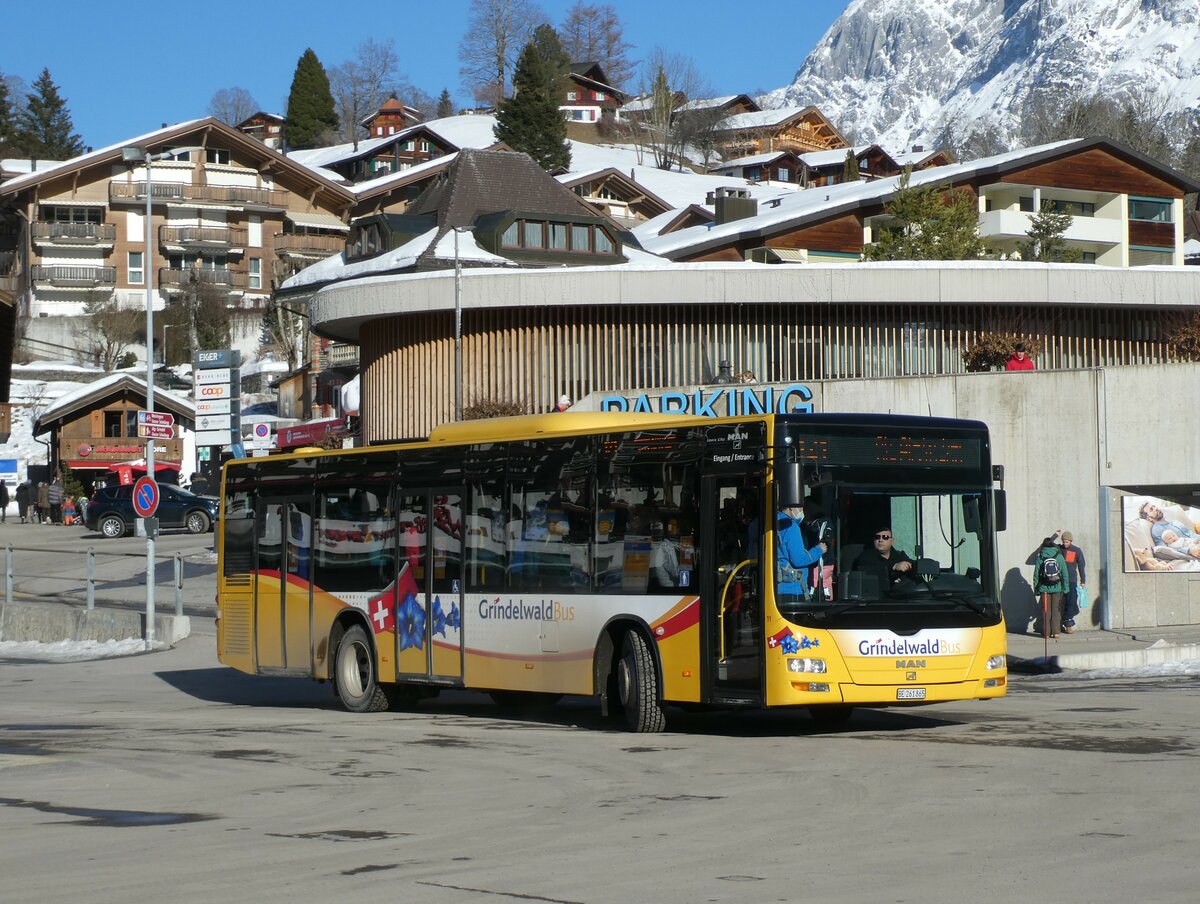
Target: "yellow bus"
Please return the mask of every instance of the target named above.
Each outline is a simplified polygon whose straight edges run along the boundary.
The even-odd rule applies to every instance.
[[[447,687],[487,691],[500,703],[551,701],[562,695],[597,696],[604,712],[639,732],[663,731],[670,705],[806,708],[819,722],[840,722],[857,706],[900,706],[1004,696],[1006,689],[1005,627],[998,596],[995,534],[1005,519],[1001,469],[991,466],[987,426],[973,421],[876,415],[776,414],[723,418],[617,413],[559,413],[444,425],[423,441],[230,461],[224,468],[219,532],[218,655],[221,662],[250,674],[299,676],[330,682],[345,708],[361,713],[410,705]],[[818,559],[800,568],[782,561],[780,543],[794,524]],[[903,571],[881,571],[879,561],[908,562]]]

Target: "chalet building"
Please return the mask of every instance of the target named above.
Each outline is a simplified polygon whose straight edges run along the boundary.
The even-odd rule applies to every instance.
[[[559,108],[570,122],[595,125],[602,121],[615,119],[616,111],[625,103],[627,96],[609,83],[604,71],[597,62],[571,63],[563,96]]]
[[[716,124],[716,137],[725,157],[732,159],[777,151],[789,150],[801,154],[813,151],[822,151],[849,148],[849,143],[815,105],[802,108],[790,108],[733,114]]]
[[[799,187],[804,181],[805,167],[799,155],[791,151],[776,151],[732,159],[710,166],[707,171],[712,174],[742,179],[758,184],[777,185],[783,187]]]
[[[145,471],[146,440],[139,438],[137,412],[146,408],[146,381],[126,373],[115,373],[63,395],[35,418],[33,435],[49,432],[51,436],[49,451],[51,473],[57,473],[64,464],[90,489],[97,479],[112,480],[120,468]],[[190,400],[155,387],[155,410],[173,414],[175,421],[174,438],[155,441],[156,471],[169,482],[177,483],[180,473],[192,473],[195,453],[195,406]]]
[[[420,111],[401,102],[393,95],[374,111],[361,119],[360,124],[371,138],[382,138],[394,135],[420,122],[422,118]]]
[[[315,260],[309,234],[342,233],[354,202],[351,193],[238,130],[211,118],[166,128],[0,183],[0,201],[17,233],[10,273],[20,314],[33,317],[78,316],[93,299],[114,299],[125,306],[144,306],[147,272],[152,273],[156,308],[196,291],[221,294],[227,306],[256,308],[267,301],[274,284]],[[152,248],[146,249],[146,164],[124,161],[122,147],[136,147],[165,158],[152,162]]]
[[[574,192],[598,212],[607,216],[622,226],[627,228],[671,211],[672,205],[614,167],[597,171],[575,174],[565,174],[556,178],[560,183]]]
[[[329,147],[293,151],[287,156],[295,162],[323,173],[348,185],[356,185],[386,177],[452,154],[464,147],[486,147],[496,143],[492,130],[495,117],[480,115],[462,115],[410,125],[393,133]]]
[[[762,108],[746,94],[719,97],[688,100],[680,94],[677,99],[678,103],[671,116],[672,121],[687,114],[701,114],[710,115],[718,119],[723,119],[737,114],[759,112]],[[628,101],[617,111],[616,118],[621,121],[637,121],[646,119],[654,100],[649,96],[642,96]]]
[[[898,175],[903,169],[878,144],[844,149],[815,152],[799,155],[804,168],[802,182],[805,187],[819,187],[839,184],[846,180],[845,167],[848,154],[853,153],[858,180],[871,180]]]
[[[251,137],[276,150],[282,150],[285,117],[278,114],[258,111],[235,125],[236,129]]]
[[[1012,256],[1027,236],[1031,216],[1047,201],[1074,218],[1063,237],[1081,253],[1083,262],[1116,267],[1183,264],[1183,196],[1198,189],[1189,178],[1120,144],[1099,138],[1060,142],[950,166],[932,168],[913,173],[911,185],[932,185],[969,191],[979,203],[981,236],[996,256]],[[776,248],[803,251],[809,256],[838,256],[856,260],[877,229],[889,226],[885,207],[900,182],[898,176],[872,181],[847,183],[784,195],[763,212],[739,205],[737,219],[719,220],[714,227],[678,231],[668,238],[648,236],[642,242],[646,250],[679,261],[752,260],[757,249]]]
[[[910,149],[901,153],[891,153],[891,158],[899,169],[910,167],[915,171],[941,166],[947,166],[957,162],[957,159],[952,152],[942,149],[927,149],[921,145],[913,145]]]

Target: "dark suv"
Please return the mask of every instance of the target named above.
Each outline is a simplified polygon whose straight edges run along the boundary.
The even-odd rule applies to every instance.
[[[159,484],[161,498],[156,513],[161,528],[185,528],[191,533],[203,533],[213,528],[218,516],[218,498],[196,495],[172,485]],[[131,530],[137,517],[132,501],[133,485],[117,485],[97,489],[88,505],[85,524],[88,529],[96,530],[109,539],[121,537]]]

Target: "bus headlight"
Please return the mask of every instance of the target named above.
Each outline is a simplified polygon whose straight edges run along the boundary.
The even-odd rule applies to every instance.
[[[799,673],[826,673],[827,669],[826,663],[823,659],[800,658],[788,658],[787,663],[789,671]]]
[[[1001,669],[1006,667],[1006,656],[1002,654],[989,657],[986,664],[986,670],[992,670]]]

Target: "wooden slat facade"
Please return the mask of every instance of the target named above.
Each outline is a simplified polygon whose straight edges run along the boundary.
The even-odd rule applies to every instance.
[[[1048,369],[1163,363],[1172,360],[1166,336],[1177,321],[1178,312],[1105,307],[1049,308],[1012,306],[743,304],[709,305],[591,307],[467,310],[463,317],[464,405],[486,399],[522,402],[530,412],[549,411],[561,393],[577,400],[594,391],[629,391],[713,381],[720,360],[730,361],[734,374],[749,371],[759,383],[963,373],[962,351],[983,333],[1014,330],[1041,342],[1036,366]],[[364,439],[377,442],[425,436],[433,427],[454,419],[455,371],[452,311],[379,319],[362,336]]]

